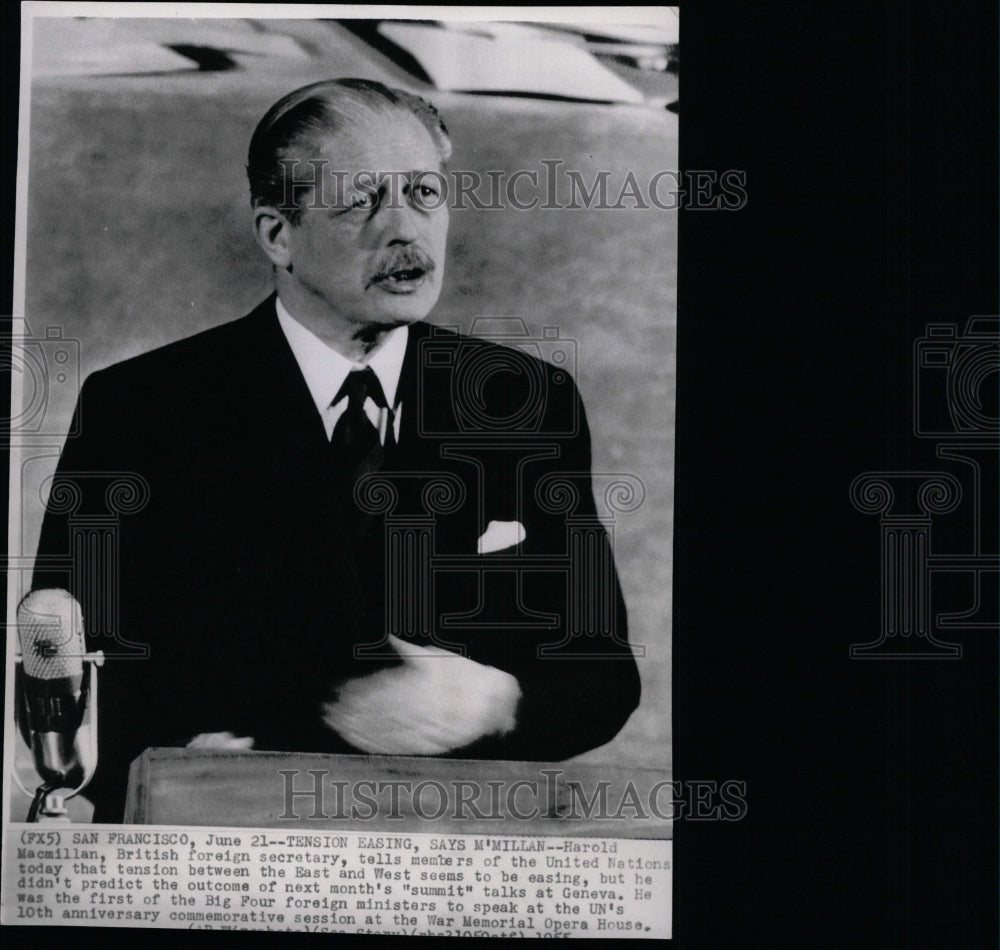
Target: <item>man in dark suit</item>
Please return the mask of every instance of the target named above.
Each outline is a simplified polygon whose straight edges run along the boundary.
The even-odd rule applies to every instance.
[[[423,324],[440,293],[448,220],[442,174],[451,150],[448,135],[435,110],[420,98],[364,80],[318,82],[284,97],[261,120],[251,142],[248,164],[256,238],[275,270],[276,293],[245,317],[93,374],[85,384],[50,493],[32,586],[67,588],[82,602],[89,647],[108,653],[100,699],[101,762],[91,788],[98,820],[120,820],[128,763],[146,747],[157,745],[563,759],[612,739],[639,701],[639,680],[627,637],[626,615],[606,535],[596,515],[591,488],[589,435],[582,403],[568,372],[519,351]]]

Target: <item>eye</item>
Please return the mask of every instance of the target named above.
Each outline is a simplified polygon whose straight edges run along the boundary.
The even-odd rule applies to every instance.
[[[419,207],[436,208],[440,202],[441,188],[437,184],[432,181],[429,182],[421,181],[415,183],[410,192],[411,198],[414,204]]]
[[[371,210],[377,205],[377,195],[372,192],[365,192],[354,198],[351,204],[351,208],[362,210]]]

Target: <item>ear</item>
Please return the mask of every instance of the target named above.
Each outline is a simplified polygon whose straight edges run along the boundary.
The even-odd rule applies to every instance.
[[[292,227],[286,216],[271,206],[262,205],[255,208],[253,217],[255,238],[270,261],[279,269],[288,270],[291,265],[290,232]]]

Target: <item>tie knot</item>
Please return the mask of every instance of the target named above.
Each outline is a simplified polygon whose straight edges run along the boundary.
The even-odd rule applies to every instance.
[[[370,397],[379,408],[388,408],[387,402],[384,392],[377,376],[370,366],[363,369],[352,370],[347,376],[333,403],[338,402],[346,396],[350,407],[360,408],[364,403],[366,398]]]

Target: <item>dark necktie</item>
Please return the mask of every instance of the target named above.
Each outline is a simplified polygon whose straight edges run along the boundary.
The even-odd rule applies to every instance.
[[[348,405],[335,425],[330,444],[334,473],[346,496],[347,507],[353,509],[352,497],[355,483],[364,475],[377,470],[383,465],[385,454],[395,444],[393,412],[388,407],[384,393],[377,376],[369,366],[362,370],[354,370],[349,373],[334,401],[339,402],[346,394]],[[364,403],[370,397],[379,408],[388,410],[385,445],[380,444],[379,433],[364,411]]]
[[[380,409],[388,409],[384,393],[376,375],[370,367],[349,373],[334,403],[347,396],[348,404],[335,425],[330,444],[331,461],[336,488],[344,516],[350,546],[353,550],[372,627],[376,638],[382,628],[380,619],[385,599],[385,584],[380,579],[385,576],[383,526],[381,517],[364,510],[355,497],[355,485],[361,477],[382,468],[386,454],[395,444],[393,412],[387,411],[385,445],[380,444],[379,433],[364,411],[365,400],[370,397]]]

